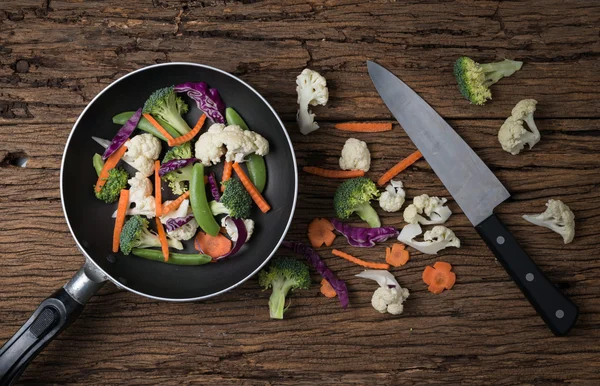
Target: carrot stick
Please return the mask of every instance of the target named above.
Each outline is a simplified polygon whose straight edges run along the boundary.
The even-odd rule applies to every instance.
[[[332,298],[336,296],[337,294],[335,290],[328,281],[324,278],[323,278],[321,282],[320,292],[326,297],[328,298]]]
[[[125,153],[127,149],[126,143],[124,144],[110,156],[108,158],[105,162],[103,167],[98,177],[97,182],[95,186],[95,191],[99,193],[106,182],[109,176],[109,171],[113,169],[118,163]]]
[[[315,175],[328,178],[341,178],[339,179],[347,178],[351,178],[364,176],[364,171],[360,170],[351,170],[347,171],[339,170],[333,170],[310,166],[306,166],[302,168],[304,172]]]
[[[171,134],[160,125],[150,114],[146,113],[142,114],[160,133],[167,139],[169,144],[173,139],[174,139]]]
[[[174,138],[168,139],[168,146],[177,146],[189,141],[193,139],[200,131],[206,119],[206,114],[203,114],[199,119],[193,129],[189,132],[181,136]]]
[[[156,217],[160,217],[162,214],[162,201],[161,180],[159,174],[160,165],[160,161],[156,160],[155,163],[155,187],[154,185],[155,191],[155,201],[156,213]]]
[[[218,258],[224,255],[230,251],[232,246],[232,241],[220,233],[215,236],[211,236],[202,231],[198,233],[195,239],[195,245],[196,249],[210,256],[214,259]]]
[[[445,289],[450,290],[455,283],[456,279],[455,273],[451,272],[452,267],[449,263],[443,262],[437,262],[432,266],[427,266],[422,274],[422,278],[425,283],[429,285],[428,290],[435,294],[439,294]]]
[[[177,209],[181,204],[184,200],[188,198],[190,194],[189,190],[185,192],[185,193],[181,195],[176,199],[172,201],[168,204],[162,206],[162,215],[165,215],[172,211]]]
[[[409,252],[405,248],[403,244],[396,243],[390,248],[386,248],[386,263],[387,263],[394,267],[404,266],[409,260]]]
[[[129,190],[123,188],[120,192],[120,196],[118,204],[117,212],[114,229],[113,236],[113,242],[112,249],[113,253],[117,253],[119,251],[120,237],[121,232],[124,224],[129,202]]]
[[[165,231],[159,217],[155,217],[156,224],[162,251],[165,260],[163,261],[167,262],[169,259],[169,248],[167,239]]]
[[[377,263],[365,261],[343,252],[333,248],[332,252],[334,255],[345,259],[356,264],[367,268],[376,269],[385,269],[385,270],[389,269],[389,265],[384,263]]]
[[[221,191],[224,192],[225,188],[223,184],[224,182],[229,180],[231,178],[232,172],[232,168],[233,162],[231,161],[226,161],[224,164],[223,173],[221,183]]]
[[[242,183],[252,198],[259,208],[263,213],[267,213],[271,208],[258,190],[237,162],[234,162],[232,166],[239,178]]]
[[[324,218],[316,218],[312,220],[308,227],[308,237],[313,248],[317,248],[322,246],[324,244],[327,246],[331,246],[336,236],[334,232],[333,233],[334,227],[330,221]]]
[[[346,123],[337,123],[334,128],[345,131],[358,132],[381,132],[388,131],[392,130],[392,123],[388,122],[350,122]]]
[[[413,164],[422,157],[421,151],[417,151],[411,154],[401,161],[394,166],[383,174],[378,181],[378,185],[381,186],[385,185],[385,184],[398,174]]]

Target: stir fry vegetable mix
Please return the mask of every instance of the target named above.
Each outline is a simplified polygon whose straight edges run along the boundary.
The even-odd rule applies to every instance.
[[[268,178],[264,158],[269,149],[267,140],[251,130],[239,114],[231,107],[226,107],[217,90],[209,88],[205,82],[195,83],[189,82],[181,85],[162,88],[152,93],[143,106],[136,111],[128,111],[115,115],[112,120],[121,126],[112,140],[92,137],[104,150],[103,155],[97,153],[92,156],[92,163],[98,179],[94,187],[94,195],[100,200],[110,204],[120,201],[115,216],[113,251],[171,264],[186,265],[200,265],[234,255],[249,239],[254,229],[254,221],[250,219],[254,199],[263,213],[271,209],[262,194]],[[191,129],[184,116],[190,108],[183,97],[186,93],[204,113]],[[192,239],[200,254],[173,253],[169,249],[183,250],[182,241]],[[223,162],[223,177],[219,186],[214,171],[207,172],[206,167]],[[133,178],[121,164],[121,160],[135,170]],[[199,148],[194,145],[204,134],[209,135]],[[214,122],[215,127],[205,128],[207,118]],[[209,164],[202,164],[207,152],[211,154]],[[209,140],[218,131],[221,142]],[[221,235],[221,226],[217,220],[218,215],[226,233]],[[163,197],[172,195],[176,198],[163,202]],[[237,135],[234,141],[228,141],[227,135]],[[249,177],[244,172],[240,163],[245,163]],[[209,203],[207,188],[214,199]],[[147,134],[138,134],[137,128]],[[164,152],[162,162],[158,157]],[[112,205],[107,214],[114,211]],[[224,154],[228,160],[221,159]]]

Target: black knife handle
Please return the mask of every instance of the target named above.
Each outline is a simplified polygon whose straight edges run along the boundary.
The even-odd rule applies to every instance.
[[[574,325],[578,317],[578,307],[565,296],[559,290],[543,273],[522,248],[514,237],[495,214],[491,216],[476,226],[476,230],[523,293],[555,335],[565,335]]]

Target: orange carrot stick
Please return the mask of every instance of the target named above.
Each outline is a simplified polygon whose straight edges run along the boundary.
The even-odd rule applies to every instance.
[[[381,186],[385,185],[389,181],[398,174],[413,164],[422,157],[421,151],[416,151],[405,158],[383,174],[378,181],[378,185]]]
[[[161,248],[165,261],[165,262],[169,260],[169,247],[165,231],[159,217],[155,217],[156,224],[160,242],[161,244]]]
[[[387,263],[394,267],[404,266],[409,260],[409,252],[405,248],[403,244],[396,243],[390,248],[386,248],[386,263]]]
[[[388,131],[392,130],[392,123],[388,122],[349,122],[345,123],[337,123],[334,128],[345,131],[358,132],[381,132]]]
[[[126,144],[122,144],[112,155],[111,154],[105,162],[103,167],[98,177],[97,182],[95,186],[95,191],[100,192],[102,188],[105,184],[109,176],[109,171],[113,169],[118,163],[125,153],[127,149]]]
[[[368,268],[375,269],[385,269],[385,270],[389,269],[389,265],[384,263],[377,263],[365,261],[343,252],[336,249],[333,249],[332,253],[336,256],[343,258],[358,265]]]
[[[184,200],[188,198],[190,194],[189,190],[185,192],[185,193],[181,195],[176,199],[172,201],[168,204],[162,206],[162,215],[165,215],[172,211],[177,209],[181,204]]]
[[[455,283],[456,279],[455,273],[451,272],[452,266],[448,263],[439,261],[434,264],[433,267],[429,266],[426,267],[423,273],[422,278],[425,283],[429,285],[428,290],[435,294],[439,294],[445,289],[450,290]]]
[[[322,246],[324,244],[327,246],[331,246],[336,236],[334,232],[333,233],[334,227],[330,221],[324,218],[316,218],[312,220],[308,227],[308,237],[311,244],[313,248],[317,248]]]
[[[155,173],[154,171],[155,179],[155,187],[154,185],[155,193],[155,199],[156,217],[160,217],[162,214],[162,198],[161,183],[161,179],[159,175],[160,163],[160,161],[156,160],[155,163]]]
[[[347,171],[341,170],[333,170],[310,166],[306,166],[302,168],[304,172],[315,175],[328,178],[341,178],[339,179],[347,178],[351,178],[364,176],[364,171],[360,170],[351,170]]]
[[[113,242],[112,249],[113,253],[117,253],[119,251],[120,237],[121,232],[124,225],[126,215],[128,207],[129,201],[129,190],[123,188],[120,192],[120,196],[118,204],[117,212],[114,229],[113,236]]]
[[[231,161],[226,161],[224,164],[223,173],[221,183],[221,191],[224,192],[225,188],[223,184],[224,182],[229,180],[231,178],[232,172],[232,168],[233,162]]]
[[[237,162],[234,162],[232,166],[239,178],[242,183],[252,198],[259,208],[263,213],[267,213],[271,208],[264,198]]]
[[[168,139],[168,146],[177,146],[189,141],[193,139],[200,131],[206,119],[206,114],[203,114],[199,119],[193,129],[189,132],[183,135],[176,138],[172,138]]]
[[[320,292],[326,297],[328,298],[332,298],[336,296],[337,294],[335,290],[328,281],[324,278],[323,278],[321,282]]]
[[[150,114],[146,113],[142,114],[169,142],[173,140],[174,139],[171,134],[158,123]]]

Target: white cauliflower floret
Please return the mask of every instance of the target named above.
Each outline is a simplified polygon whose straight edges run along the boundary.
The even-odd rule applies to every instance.
[[[385,211],[390,212],[395,212],[400,210],[405,201],[406,192],[403,189],[403,185],[401,181],[391,180],[389,185],[386,187],[386,191],[381,194],[379,200],[380,207]]]
[[[297,114],[297,120],[301,133],[306,135],[319,128],[318,124],[314,121],[315,115],[309,110],[308,106],[324,105],[327,103],[329,95],[327,86],[326,79],[317,72],[306,68],[302,72],[296,79],[297,88],[296,89],[298,95],[297,102],[299,106]]]
[[[422,229],[418,223],[416,224],[409,224],[404,227],[398,236],[398,240],[412,247],[425,254],[434,254],[447,247],[453,247],[460,248],[460,241],[453,231],[443,226],[437,225],[431,230],[424,233],[424,241],[415,241],[414,238],[422,233]]]
[[[258,133],[248,130],[243,130],[239,125],[232,125],[226,126],[222,124],[213,124],[205,133],[200,136],[195,146],[195,156],[206,166],[219,163],[224,154],[226,161],[244,162],[246,157],[250,154],[254,153],[263,156],[269,153],[269,144],[267,140]]]
[[[150,176],[154,170],[154,161],[159,157],[161,150],[161,145],[160,140],[151,134],[146,133],[135,136],[126,142],[127,150],[123,156],[123,160],[140,172],[146,177]]]
[[[128,180],[128,184],[130,185],[129,194],[129,201],[127,215],[141,215],[150,218],[155,217],[156,209],[156,205],[155,198],[152,194],[153,190],[152,182],[140,172],[137,172],[134,177]],[[115,211],[111,217],[116,218],[117,211]]]
[[[374,309],[381,313],[387,312],[394,315],[400,315],[403,311],[403,303],[409,296],[409,291],[405,288],[399,288],[379,287],[373,294],[371,301],[371,303]]]
[[[546,205],[547,209],[543,213],[536,215],[523,215],[523,218],[533,224],[551,229],[562,236],[565,244],[569,243],[574,239],[575,233],[575,216],[569,207],[560,200],[550,199]]]
[[[226,221],[227,217],[223,217],[221,221],[221,226],[225,228],[227,233],[232,241],[236,242],[238,238],[238,233],[237,228],[233,222],[234,221]],[[247,233],[246,242],[249,241],[253,233],[255,225],[254,221],[251,219],[243,219],[244,224],[246,228]]]
[[[442,224],[446,222],[453,212],[444,204],[448,201],[444,198],[441,199],[434,196],[431,197],[425,194],[413,198],[413,204],[412,204],[405,208],[403,215],[404,221],[410,224],[415,224],[419,223],[426,225]],[[422,216],[424,213],[429,219]]]
[[[513,109],[511,115],[504,123],[501,127],[498,133],[498,139],[504,150],[514,155],[518,154],[524,147],[526,143],[531,148],[540,141],[541,135],[534,122],[533,115],[536,109],[537,100],[531,99],[527,99],[519,102]],[[524,123],[526,123],[530,131],[525,128]]]
[[[349,138],[345,143],[341,153],[341,157],[339,160],[340,169],[345,170],[362,170],[366,172],[370,169],[371,157],[366,142],[353,138]]]
[[[182,241],[189,240],[195,236],[198,226],[198,224],[194,218],[186,224],[172,231],[167,231],[168,236],[173,239]]]

